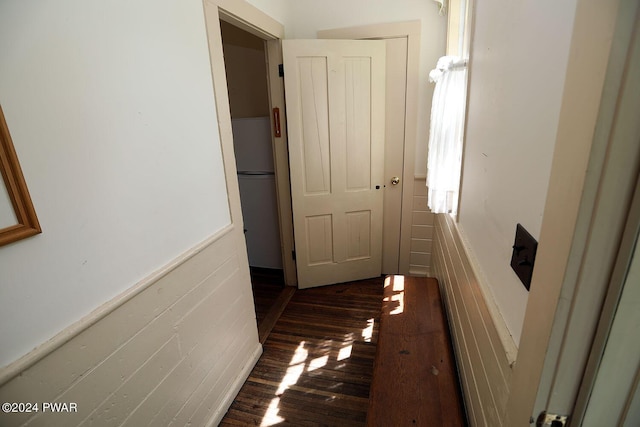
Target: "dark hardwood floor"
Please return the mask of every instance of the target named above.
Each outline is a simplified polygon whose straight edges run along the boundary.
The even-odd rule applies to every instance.
[[[221,423],[224,426],[234,425],[279,426],[289,425],[300,426],[361,426],[365,424],[382,301],[383,277],[344,284],[296,291],[263,345],[264,352]]]
[[[292,296],[296,292],[296,287],[285,286],[283,272],[279,270],[251,267],[251,273],[252,289],[258,327],[259,341],[263,345],[267,338]]]
[[[267,314],[278,298],[284,288],[284,276],[282,270],[261,268],[251,267],[250,269],[252,288],[256,312],[257,321],[259,325],[265,318]]]

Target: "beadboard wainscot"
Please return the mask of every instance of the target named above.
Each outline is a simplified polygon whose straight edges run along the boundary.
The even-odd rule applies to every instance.
[[[488,427],[505,426],[504,421],[505,410],[510,390],[511,377],[517,350],[504,322],[488,293],[484,291],[474,264],[473,257],[469,254],[453,217],[448,214],[435,214],[433,253],[433,274],[440,282],[450,327],[468,420],[472,427]]]
[[[188,251],[168,265],[68,328],[49,341],[0,371],[0,401],[5,402],[74,402],[77,406],[77,413],[13,413],[0,415],[0,426],[43,426],[112,425],[134,426],[147,425],[217,425],[262,353],[262,348],[259,342],[248,269],[242,255],[241,234],[230,225],[206,241]]]
[[[430,276],[431,272],[432,253],[434,222],[434,215],[427,206],[427,198],[426,175],[416,175],[414,179],[411,224],[410,258],[409,275],[422,276]]]

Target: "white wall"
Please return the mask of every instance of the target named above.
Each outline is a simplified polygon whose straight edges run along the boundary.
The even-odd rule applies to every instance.
[[[295,2],[288,0],[246,0],[246,2],[251,4],[265,13],[283,25],[289,21],[292,5]]]
[[[375,0],[329,0],[325,1],[307,0],[297,0],[286,3],[289,9],[286,14],[281,12],[278,2],[266,2],[262,0],[247,0],[251,3],[276,19],[281,19],[285,27],[286,39],[315,39],[319,30],[383,23],[416,20],[420,20],[422,24],[420,63],[420,82],[418,115],[419,119],[415,157],[415,174],[425,175],[428,140],[428,131],[433,85],[428,82],[428,72],[435,67],[438,58],[444,54],[446,41],[446,17],[438,15],[438,5],[430,0],[400,0],[392,2]]]
[[[530,0],[514,3],[488,0],[476,2],[475,30],[473,35],[468,116],[460,213],[460,228],[480,271],[481,282],[489,288],[515,342],[519,342],[528,295],[526,290],[510,267],[510,260],[516,225],[520,223],[538,240],[549,179],[563,90],[575,9],[575,0],[565,2]]]
[[[43,231],[40,235],[0,248],[0,366],[10,363],[209,236],[230,222],[215,110],[202,2],[198,0],[115,1],[79,0],[42,1],[37,3],[8,0],[0,2],[0,100]]]

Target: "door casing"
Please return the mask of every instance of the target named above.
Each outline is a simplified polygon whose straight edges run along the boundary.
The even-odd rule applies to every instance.
[[[242,219],[235,161],[225,66],[223,61],[213,59],[223,57],[219,20],[223,20],[266,41],[270,107],[279,107],[282,129],[286,129],[284,118],[284,90],[277,71],[278,63],[282,63],[279,49],[280,39],[284,38],[284,27],[266,14],[248,3],[231,0],[204,0],[204,7],[211,63],[218,122],[232,222],[242,223]],[[293,227],[292,222],[286,132],[282,132],[282,138],[275,138],[272,131],[272,139],[281,239],[283,267],[286,285],[297,286],[296,268],[293,253]],[[273,115],[271,119],[273,125]]]

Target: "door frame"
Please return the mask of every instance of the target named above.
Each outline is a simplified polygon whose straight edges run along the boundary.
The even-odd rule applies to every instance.
[[[580,383],[585,378],[584,369],[620,244],[621,235],[628,213],[630,190],[637,180],[618,162],[609,163],[615,157],[620,158],[620,144],[615,144],[610,136],[615,117],[618,93],[614,74],[622,74],[622,67],[609,61],[620,61],[627,51],[611,44],[616,37],[619,1],[614,4],[605,0],[578,0],[552,167],[531,288],[505,416],[505,425],[524,425],[544,411],[568,416],[573,410]],[[621,158],[636,159],[629,149],[640,151],[638,146],[631,146]],[[609,191],[611,182],[615,183],[615,191]]]
[[[284,36],[284,26],[255,7],[245,2],[234,0],[204,0],[204,8],[215,100],[222,153],[232,222],[243,224],[233,142],[225,65],[223,61],[213,59],[224,58],[220,26],[220,19],[265,40],[267,57],[266,62],[268,81],[269,99],[271,108],[280,108],[282,137],[276,139],[272,130],[271,134],[274,157],[274,165],[283,265],[285,284],[289,286],[297,286],[296,264],[293,255],[293,226],[290,189],[284,101],[284,90],[282,79],[278,77],[278,64],[282,62],[280,41]],[[273,130],[273,115],[270,115]]]
[[[317,38],[340,39],[383,39],[407,37],[407,67],[405,111],[404,165],[402,174],[403,180],[403,189],[401,213],[400,233],[399,274],[409,274],[410,264],[410,251],[415,172],[415,152],[417,140],[418,118],[419,69],[421,20],[368,25],[318,31]],[[387,249],[383,246],[383,252]]]
[[[606,156],[600,161],[596,155],[596,162],[591,162],[590,169],[595,169],[601,173],[598,188],[597,201],[590,232],[597,244],[593,261],[606,261],[606,266],[610,266],[609,273],[600,280],[602,293],[595,298],[597,310],[587,306],[587,312],[596,312],[597,323],[593,340],[589,344],[589,359],[580,378],[579,388],[571,418],[572,425],[581,425],[588,419],[592,425],[593,407],[587,412],[588,406],[602,404],[592,394],[605,350],[608,344],[614,352],[621,350],[608,340],[615,317],[624,315],[617,311],[619,303],[631,304],[629,300],[624,301],[628,294],[623,292],[633,257],[638,255],[636,248],[640,226],[640,161],[639,128],[637,122],[637,112],[640,107],[640,82],[632,76],[637,76],[640,66],[640,9],[636,0],[622,0],[620,4],[605,82],[594,147],[606,144]],[[615,363],[617,371],[635,378],[636,372],[625,371],[625,360],[617,359]],[[572,364],[563,359],[574,355],[563,350],[562,360],[565,366]],[[572,313],[570,322],[584,322],[581,318]],[[631,354],[624,351],[625,358],[637,357],[637,353]],[[554,387],[550,393],[555,393],[561,387]],[[591,283],[581,278],[591,290]],[[584,309],[578,305],[579,310],[573,310],[579,314]],[[614,234],[605,238],[598,237],[603,235]],[[608,385],[618,388],[611,381]],[[559,364],[559,369],[568,369]],[[551,404],[557,404],[550,398]],[[589,266],[589,259],[584,261]],[[568,330],[568,337],[573,332]],[[594,275],[587,271],[588,276]]]
[[[626,390],[619,385],[615,375],[609,377],[606,372],[617,371],[617,375],[627,376],[637,384],[639,380],[640,370],[632,371],[628,370],[638,357],[637,350],[629,352],[629,339],[624,342],[609,339],[614,330],[625,324],[630,325],[629,307],[637,306],[637,299],[630,300],[629,293],[633,290],[624,288],[634,286],[628,276],[632,263],[640,259],[640,174],[635,186],[635,192],[613,272],[587,364],[571,419],[572,425],[581,425],[595,413],[599,416],[606,415],[610,421],[614,421],[611,416],[623,416],[625,414],[607,411],[606,402],[593,396],[594,391],[602,393],[604,389],[608,394],[614,389],[615,396],[625,403],[623,411],[628,411],[634,390]],[[620,357],[603,359],[609,350]],[[605,371],[601,376],[600,370]],[[618,418],[618,422],[624,421]]]

